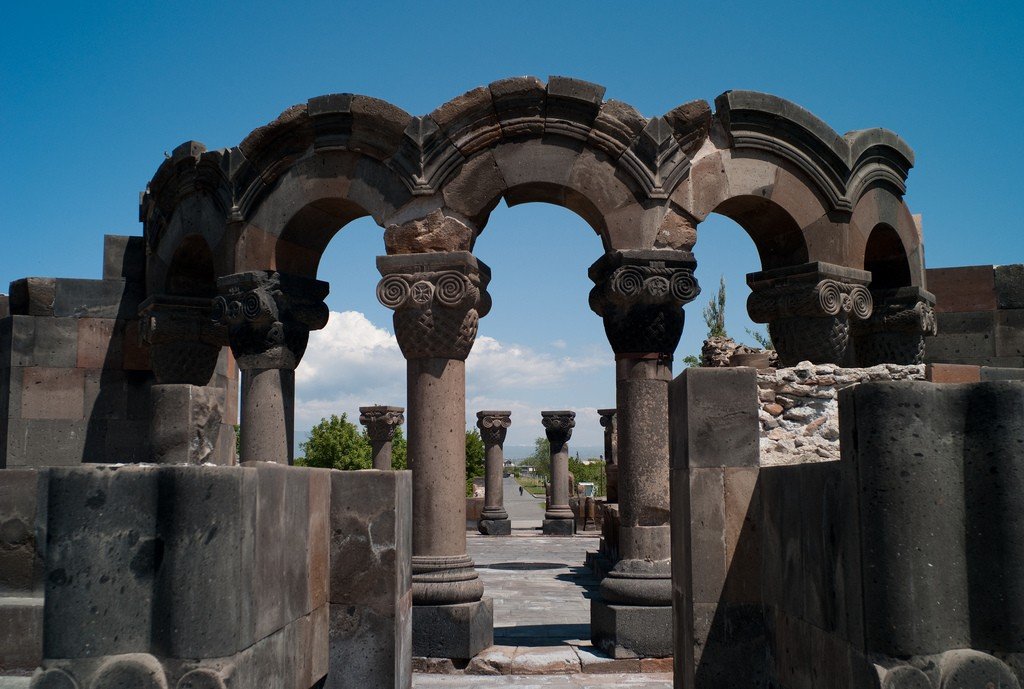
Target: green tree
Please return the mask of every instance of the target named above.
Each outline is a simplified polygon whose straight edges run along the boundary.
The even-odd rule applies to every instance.
[[[467,496],[471,496],[473,491],[472,488],[473,478],[485,476],[485,446],[478,430],[474,428],[473,430],[467,430],[465,436],[466,468],[466,488]]]
[[[408,445],[401,426],[396,426],[395,433],[392,442],[392,461],[391,466],[393,470],[403,470],[408,468],[407,461],[407,449]]]
[[[302,464],[313,467],[344,469],[368,469],[372,467],[372,456],[369,440],[343,413],[341,416],[333,415],[328,419],[322,419],[320,423],[312,428],[306,440],[299,445],[304,455]]]
[[[708,329],[708,337],[727,337],[725,322],[726,289],[723,275],[720,280],[720,286],[717,295],[710,300],[703,311],[703,316]]]
[[[569,470],[575,478],[577,483],[584,482],[595,483],[596,495],[604,495],[606,492],[606,482],[605,465],[604,461],[595,461],[591,460],[587,463],[574,458],[569,458]]]
[[[533,467],[537,477],[543,479],[550,479],[550,444],[546,437],[539,437],[535,439],[535,450],[531,455],[520,462],[520,466],[526,466]]]

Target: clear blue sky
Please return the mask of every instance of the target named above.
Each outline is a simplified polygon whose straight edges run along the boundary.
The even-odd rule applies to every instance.
[[[768,91],[802,104],[840,132],[878,125],[895,130],[917,151],[906,198],[913,212],[923,214],[928,266],[1024,262],[1022,197],[1017,180],[1024,139],[1015,133],[1024,118],[1024,11],[1020,2],[953,3],[947,2],[546,2],[72,3],[8,3],[0,30],[0,284],[27,275],[99,277],[103,233],[140,234],[136,199],[164,156],[180,142],[196,138],[211,148],[230,147],[290,105],[327,92],[355,92],[384,98],[418,115],[471,88],[511,74],[566,75],[602,83],[609,97],[626,101],[650,117],[696,97],[710,100],[730,87]],[[562,208],[533,204],[509,209],[499,206],[477,245],[477,254],[494,268],[494,312],[483,321],[481,334],[496,340],[492,351],[507,364],[509,348],[518,345],[525,366],[552,365],[562,371],[547,385],[497,378],[470,400],[518,402],[524,409],[613,406],[612,367],[592,365],[586,357],[611,357],[598,319],[586,307],[586,269],[602,249],[585,222]],[[371,258],[382,250],[378,230],[365,218],[340,233],[330,246],[320,276],[332,283],[331,309],[361,312],[377,328],[390,330],[390,316],[372,298],[377,275]],[[702,226],[695,251],[706,298],[723,274],[729,287],[729,328],[743,340],[745,326],[743,273],[759,268],[751,242],[732,222],[714,217]],[[695,352],[704,333],[698,310],[705,298],[687,310],[690,322],[678,355]],[[353,386],[349,396],[400,395],[401,385]],[[523,419],[512,438],[525,443],[539,432],[539,423]],[[582,445],[596,444],[600,431],[590,420],[577,431]],[[565,363],[565,357],[585,359],[575,369]]]

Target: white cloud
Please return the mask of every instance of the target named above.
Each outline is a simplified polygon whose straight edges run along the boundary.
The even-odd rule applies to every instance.
[[[584,372],[608,365],[607,359],[593,356],[574,358],[566,356],[556,356],[519,345],[502,343],[491,337],[479,336],[467,361],[467,385],[471,392],[483,392],[513,388],[532,389],[558,387],[564,385],[572,374]]]

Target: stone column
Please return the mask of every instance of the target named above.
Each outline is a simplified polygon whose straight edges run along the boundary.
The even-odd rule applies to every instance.
[[[866,286],[872,280],[870,272],[819,262],[747,274],[747,282],[752,291],[747,300],[748,315],[756,323],[766,323],[782,366],[792,366],[804,360],[822,364],[830,363],[849,366],[853,365],[850,338],[851,324],[868,319],[873,311],[872,296]]]
[[[215,370],[221,347],[227,344],[227,329],[210,321],[212,301],[208,299],[177,296],[153,295],[140,305],[140,336],[150,347],[150,362],[156,381],[150,391],[150,455],[154,463],[179,464],[200,464],[210,461],[215,452],[226,403],[223,391],[206,387]]]
[[[393,440],[396,428],[404,422],[403,407],[377,405],[359,408],[360,414],[359,420],[365,427],[371,443],[373,462],[373,469],[387,471],[392,469],[392,462]]]
[[[574,536],[575,526],[574,515],[569,505],[569,497],[568,443],[575,425],[575,411],[541,411],[542,421],[550,447],[551,483],[551,499],[542,524],[543,533],[547,535],[564,536]]]
[[[485,464],[485,503],[481,518],[478,523],[478,530],[484,535],[511,535],[511,523],[507,513],[503,506],[503,470],[504,464],[503,445],[507,430],[511,426],[510,411],[479,411],[477,425],[480,430],[486,453]]]
[[[934,295],[918,287],[907,286],[893,289],[872,289],[871,294],[874,306],[871,316],[867,320],[855,322],[854,335],[855,358],[857,367],[868,367],[884,363],[909,365],[923,363],[926,337],[937,334],[937,326],[933,308],[935,303]]]
[[[668,387],[672,377],[671,360],[684,326],[683,305],[693,300],[700,291],[693,273],[696,264],[690,252],[671,250],[609,251],[590,268],[589,275],[596,285],[590,296],[591,308],[603,318],[605,330],[616,357],[616,396],[619,474],[618,493],[621,526],[619,534],[620,560],[601,583],[600,597],[591,600],[591,630],[593,643],[615,657],[662,657],[671,655],[671,584],[669,502],[669,426]]]
[[[413,649],[414,656],[442,656],[468,659],[493,642],[493,615],[491,599],[481,599],[484,588],[466,551],[465,444],[465,360],[474,344],[479,319],[490,310],[490,298],[485,289],[490,277],[488,268],[467,251],[379,256],[376,263],[383,277],[376,291],[381,304],[394,310],[394,326],[399,345],[407,361],[407,398],[408,462],[413,474],[413,508],[414,518],[412,559]]]
[[[616,421],[615,419],[616,409],[599,409],[600,423],[605,430],[604,441],[606,484],[606,503],[618,503],[618,456]]]
[[[219,295],[214,301],[212,319],[227,326],[230,344],[242,375],[240,416],[241,432],[241,461],[265,461],[292,464],[294,456],[294,371],[305,351],[310,330],[324,328],[330,312],[323,300],[330,290],[327,283],[310,278],[269,271],[251,271],[218,278]]]

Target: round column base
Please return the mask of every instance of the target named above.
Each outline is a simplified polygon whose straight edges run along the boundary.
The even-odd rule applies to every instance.
[[[608,603],[644,606],[672,606],[671,560],[648,561],[642,560],[620,560],[601,582],[600,591],[601,598]]]
[[[412,558],[412,597],[414,605],[447,605],[479,601],[483,594],[483,585],[479,578],[472,561],[467,555],[449,556],[414,556]]]

